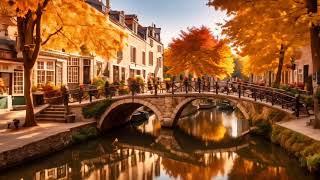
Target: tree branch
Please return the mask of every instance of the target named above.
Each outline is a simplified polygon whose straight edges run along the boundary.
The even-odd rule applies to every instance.
[[[58,29],[53,33],[52,33],[49,35],[48,36],[45,41],[44,40],[41,44],[42,46],[46,44],[50,39],[51,37],[61,32],[63,28],[64,27],[61,27]]]

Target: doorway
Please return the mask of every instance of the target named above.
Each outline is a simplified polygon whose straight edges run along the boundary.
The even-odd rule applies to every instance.
[[[88,59],[84,59],[83,62],[83,84],[91,84],[90,72],[91,66],[91,61]]]

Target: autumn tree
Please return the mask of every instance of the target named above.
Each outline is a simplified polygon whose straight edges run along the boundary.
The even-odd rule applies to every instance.
[[[25,122],[24,126],[32,126],[36,125],[33,104],[31,87],[32,83],[31,76],[34,65],[41,49],[64,49],[70,52],[79,52],[81,46],[85,45],[87,49],[96,54],[106,57],[110,57],[121,47],[124,34],[120,31],[112,27],[105,15],[92,8],[81,0],[0,0],[0,9],[2,15],[10,16],[17,20],[18,38],[18,47],[23,56],[24,74],[24,93],[27,107],[26,112]]]
[[[168,73],[172,75],[177,75],[183,73],[188,73],[193,74],[197,76],[207,75],[222,78],[229,75],[233,72],[233,59],[230,48],[226,44],[224,41],[219,40],[215,39],[208,27],[203,27],[197,28],[190,28],[186,31],[182,31],[178,38],[173,39],[165,53],[165,65],[169,67]]]
[[[287,4],[289,0],[279,0],[275,2],[268,2],[257,0],[249,1],[241,0],[236,2],[227,0],[226,1],[216,0],[209,5],[212,5],[219,9],[227,10],[228,15],[232,17],[227,23],[223,25],[223,32],[230,40],[232,44],[240,49],[240,56],[249,56],[252,63],[250,63],[252,69],[254,73],[261,73],[267,70],[273,69],[277,69],[275,84],[275,86],[279,86],[281,79],[281,75],[284,64],[290,62],[292,58],[298,59],[301,54],[300,49],[307,45],[309,37],[307,22],[304,18],[300,18],[301,14],[303,14],[303,9],[299,6],[293,10],[292,7]]]
[[[281,25],[281,21],[279,24],[279,19],[283,22],[289,20],[294,22],[293,25],[299,24],[297,26],[293,26],[289,24],[284,28],[288,29],[301,28],[301,33],[306,33],[302,35],[308,34],[311,37],[307,39],[311,47],[312,60],[313,70],[314,79],[318,79],[318,75],[320,71],[320,61],[319,57],[320,51],[320,47],[319,43],[320,39],[319,35],[320,31],[320,22],[318,4],[318,0],[281,0],[269,1],[267,2],[263,0],[251,0],[253,1],[240,0],[235,2],[231,0],[213,0],[208,3],[217,8],[225,10],[230,14],[237,16],[238,13],[241,12],[242,7],[246,7],[252,9],[260,8],[260,12],[262,15],[265,11],[264,8],[272,10],[268,12],[280,12],[280,16],[276,18],[270,20],[270,24],[275,27]],[[314,82],[314,110],[316,118],[314,125],[315,128],[320,128],[320,115],[318,107],[318,100],[316,95],[319,90],[317,82]],[[250,19],[251,22],[252,15]]]

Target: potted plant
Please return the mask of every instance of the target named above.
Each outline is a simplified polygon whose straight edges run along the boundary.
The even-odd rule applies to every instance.
[[[128,81],[128,85],[129,89],[132,93],[132,95],[137,94],[135,93],[140,93],[141,91],[141,83],[139,79],[135,78],[129,78]]]

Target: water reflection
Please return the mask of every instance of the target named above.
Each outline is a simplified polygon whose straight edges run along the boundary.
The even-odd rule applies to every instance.
[[[239,113],[235,112],[231,112],[229,113],[220,111],[214,108],[210,110],[205,110],[199,111],[195,114],[185,118],[180,119],[179,124],[178,122],[180,128],[187,133],[200,139],[205,142],[212,141],[218,142],[224,140],[222,139],[227,139],[239,137],[244,132],[248,130],[249,126],[248,121],[243,120],[239,117]]]
[[[129,126],[111,133],[100,139],[76,146],[44,159],[30,163],[26,166],[18,167],[9,171],[0,173],[0,180],[13,180],[17,179],[44,180],[58,179],[65,180],[69,179],[76,180],[82,179],[89,180],[113,180],[117,179],[124,180],[174,179],[194,179],[198,180],[217,179],[278,179],[282,180],[291,179],[317,179],[316,176],[309,175],[300,168],[298,162],[290,157],[281,149],[263,140],[254,138],[243,138],[235,143],[227,144],[225,139],[232,140],[243,132],[245,126],[242,122],[238,120],[236,114],[227,114],[216,111],[205,111],[195,114],[192,118],[181,121],[182,128],[187,128],[182,131],[176,130],[174,131],[161,129],[158,122],[154,116],[145,124],[139,127]],[[204,146],[202,140],[215,142],[222,137],[223,141],[218,145],[208,146]],[[219,128],[223,129],[219,133],[211,132]],[[190,135],[198,136],[197,139]],[[199,135],[207,133],[207,135],[201,136]],[[187,126],[191,125],[196,127]]]

